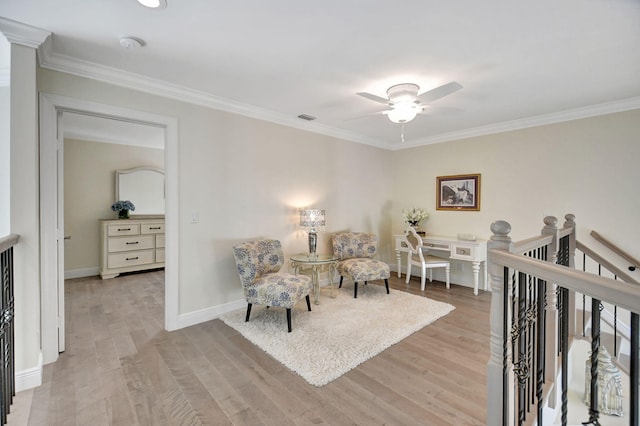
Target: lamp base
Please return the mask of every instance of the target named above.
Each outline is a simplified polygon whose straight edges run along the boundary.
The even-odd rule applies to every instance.
[[[315,257],[316,255],[317,239],[317,233],[314,231],[310,231],[308,235],[308,239],[309,251],[310,257]]]

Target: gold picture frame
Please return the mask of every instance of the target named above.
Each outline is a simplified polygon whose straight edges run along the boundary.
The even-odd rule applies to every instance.
[[[463,211],[480,211],[481,178],[481,174],[465,174],[463,175],[441,176],[436,177],[437,183],[437,191],[436,210]]]

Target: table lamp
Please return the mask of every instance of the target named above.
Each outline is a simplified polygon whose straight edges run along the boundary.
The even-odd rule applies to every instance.
[[[325,210],[311,209],[300,210],[300,226],[307,227],[309,228],[308,234],[309,252],[311,256],[316,256],[317,237],[316,226],[325,226]]]

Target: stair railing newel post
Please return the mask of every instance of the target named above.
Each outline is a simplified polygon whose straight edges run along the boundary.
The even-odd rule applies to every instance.
[[[560,339],[559,331],[558,288],[557,284],[548,282],[546,287],[545,320],[545,383],[551,384],[555,384],[558,376],[558,364],[556,361],[559,353]],[[544,218],[545,225],[540,233],[543,235],[549,235],[553,236],[552,242],[547,249],[547,261],[551,263],[557,263],[559,231],[556,218],[552,216],[548,216]],[[558,386],[555,385],[551,387],[548,399],[548,403],[551,408],[555,408],[557,399],[557,394]]]
[[[497,221],[491,224],[492,237],[488,243],[488,262],[491,285],[490,342],[490,356],[487,366],[487,425],[508,425],[513,423],[515,402],[514,390],[514,373],[511,361],[511,340],[510,336],[511,310],[512,303],[508,268],[502,266],[492,261],[492,250],[499,250],[511,253],[514,249],[513,243],[509,235],[511,227],[507,221]]]
[[[565,228],[571,228],[572,230],[570,234],[569,243],[569,267],[575,269],[575,263],[576,241],[576,228],[575,215],[571,214],[565,214],[565,222],[563,226]]]

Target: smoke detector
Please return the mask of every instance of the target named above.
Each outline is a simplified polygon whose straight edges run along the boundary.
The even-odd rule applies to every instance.
[[[121,37],[119,41],[121,46],[126,49],[136,49],[141,47],[145,45],[144,41],[138,38],[131,36],[123,36],[125,37]]]

